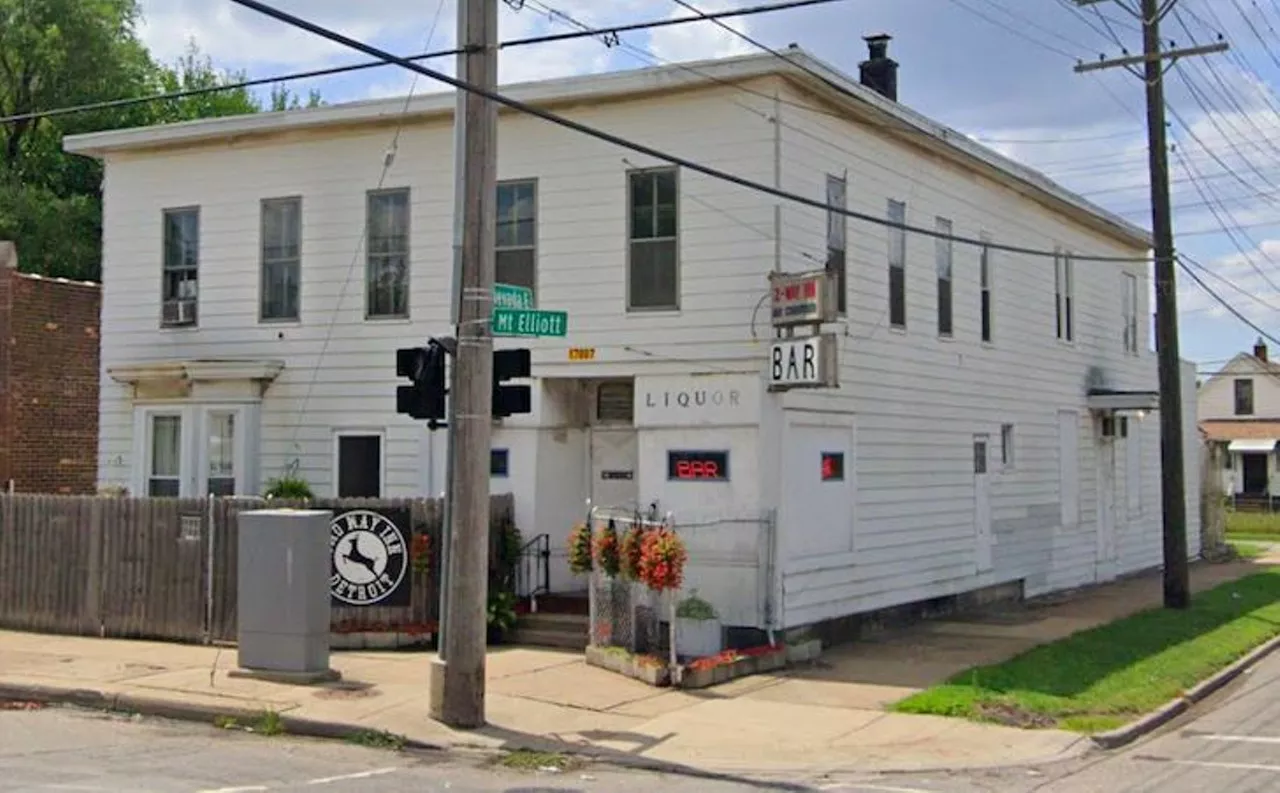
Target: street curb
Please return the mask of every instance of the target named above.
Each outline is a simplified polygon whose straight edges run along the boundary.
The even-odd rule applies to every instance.
[[[109,694],[91,689],[73,689],[34,685],[17,685],[0,683],[0,700],[24,701],[75,706],[86,709],[132,713],[171,720],[197,722],[213,727],[216,719],[223,717],[247,724],[261,718],[266,710],[212,705],[196,705],[125,694]],[[335,740],[346,740],[365,734],[379,732],[365,726],[300,718],[277,712],[280,725],[286,734],[295,737],[310,737]],[[448,751],[451,747],[396,736],[404,748],[439,752]]]
[[[1124,746],[1157,730],[1228,684],[1264,658],[1280,648],[1280,635],[1266,642],[1243,657],[1197,685],[1184,694],[1133,722],[1117,729],[1093,735],[1092,740],[1098,747],[1108,750]]]

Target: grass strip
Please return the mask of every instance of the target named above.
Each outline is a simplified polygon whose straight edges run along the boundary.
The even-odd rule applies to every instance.
[[[1003,663],[966,670],[948,681],[893,704],[893,711],[959,717],[1023,727],[1054,727],[1087,733],[1113,729],[1173,699],[1280,632],[1280,569],[1272,569],[1229,582],[1195,596],[1188,610],[1151,609],[1032,649]]]

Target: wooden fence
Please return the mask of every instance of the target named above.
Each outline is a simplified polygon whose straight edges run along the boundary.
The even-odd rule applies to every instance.
[[[119,498],[90,496],[0,495],[0,628],[113,637],[164,639],[194,642],[233,641],[236,637],[237,563],[237,515],[242,511],[262,508],[267,502],[251,498]],[[412,525],[400,527],[407,535],[424,533],[429,537],[430,559],[426,572],[412,572],[410,606],[333,607],[332,624],[336,632],[370,631],[433,632],[438,618],[442,516],[439,500],[320,500],[309,506],[321,509],[408,509]],[[498,564],[504,529],[513,528],[513,504],[509,494],[491,499],[491,566]]]

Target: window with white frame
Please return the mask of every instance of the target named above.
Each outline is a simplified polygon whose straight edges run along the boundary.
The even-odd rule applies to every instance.
[[[826,201],[829,208],[827,212],[827,256],[825,266],[827,272],[834,273],[838,312],[844,314],[847,310],[847,217],[843,210],[847,210],[847,177],[828,174],[826,180]]]
[[[1056,332],[1059,339],[1069,342],[1074,340],[1074,266],[1071,254],[1056,248],[1054,257],[1055,279],[1055,298]]]
[[[163,210],[162,248],[162,327],[188,327],[197,325],[200,229],[199,209],[195,207]]]
[[[979,251],[980,310],[980,326],[981,340],[988,343],[993,341],[993,252],[989,246],[985,245]],[[989,243],[991,239],[988,234],[984,233],[980,237],[981,241]]]
[[[1138,294],[1137,277],[1131,273],[1124,273],[1122,294],[1123,306],[1123,341],[1125,353],[1137,354],[1139,349],[1138,332]]]
[[[678,172],[674,167],[629,171],[628,177],[629,244],[628,249],[628,310],[678,310],[680,303],[678,233]]]
[[[408,318],[409,314],[410,248],[410,190],[406,188],[370,191],[367,196],[367,232],[366,319]]]
[[[151,414],[149,427],[147,496],[152,497],[178,497],[181,491],[182,451],[182,417],[178,414]]]
[[[300,317],[301,214],[302,199],[297,197],[263,199],[261,206],[261,245],[260,258],[261,280],[260,318],[264,321],[297,321]]]
[[[953,231],[952,220],[937,216],[934,229],[942,236],[935,237],[935,252],[937,275],[937,330],[940,337],[951,337],[953,333],[953,243],[950,238]]]
[[[906,261],[907,234],[905,228],[907,213],[907,203],[890,199],[887,204],[887,218],[889,222],[898,225],[887,227],[888,241],[888,266],[889,322],[892,327],[905,329],[907,324],[905,271]]]
[[[537,193],[535,180],[500,182],[497,187],[497,213],[495,265],[495,282],[536,290],[536,229]]]
[[[210,411],[207,415],[207,444],[206,449],[207,465],[206,490],[209,495],[218,496],[230,496],[236,494],[236,414],[232,411]]]

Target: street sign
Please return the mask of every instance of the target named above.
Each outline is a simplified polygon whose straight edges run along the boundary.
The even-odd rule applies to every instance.
[[[531,289],[524,287],[495,282],[492,295],[494,308],[523,309],[534,309],[533,294]]]
[[[543,311],[508,308],[495,308],[492,314],[492,331],[495,336],[562,337],[567,336],[567,313],[562,311]]]
[[[769,364],[769,387],[772,392],[794,388],[837,387],[839,378],[839,341],[834,332],[815,336],[775,339],[771,345]]]
[[[837,284],[834,273],[826,271],[815,271],[799,274],[772,273],[769,277],[771,292],[771,320],[774,327],[818,324],[835,321],[838,317]]]

